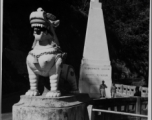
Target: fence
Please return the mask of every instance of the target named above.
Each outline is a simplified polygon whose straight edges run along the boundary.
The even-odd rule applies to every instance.
[[[148,98],[134,97],[130,97],[132,98],[120,98],[108,99],[94,100],[92,104],[88,106],[89,115],[89,119],[92,120],[133,120],[131,119],[136,120],[146,120],[147,118],[147,112],[148,112],[147,108]]]
[[[136,87],[136,86],[125,85],[121,84],[115,84],[116,88],[116,92],[117,96],[124,96],[122,97],[134,96],[135,91]],[[141,97],[148,97],[148,88],[146,87],[140,87],[141,95]]]

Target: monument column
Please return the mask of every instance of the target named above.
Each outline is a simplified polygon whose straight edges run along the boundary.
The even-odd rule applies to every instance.
[[[110,92],[111,82],[112,84],[111,75],[111,67],[110,63],[109,54],[108,48],[104,22],[102,8],[102,4],[97,0],[91,0],[90,5],[88,20],[85,43],[84,48],[83,58],[82,59],[80,72],[79,89],[81,93],[89,93],[90,97],[97,98],[99,98],[100,94],[99,90],[100,84],[101,84],[103,80],[107,86],[106,91],[106,97],[110,98],[111,96]]]

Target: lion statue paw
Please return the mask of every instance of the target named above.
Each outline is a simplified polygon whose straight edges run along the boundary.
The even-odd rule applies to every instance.
[[[38,90],[28,90],[26,93],[27,96],[39,96],[40,94]]]
[[[60,97],[61,96],[61,92],[59,91],[49,91],[46,95],[46,97],[52,97],[50,98]]]

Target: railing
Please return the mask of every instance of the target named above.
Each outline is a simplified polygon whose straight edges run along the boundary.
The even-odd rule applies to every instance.
[[[116,94],[119,96],[127,97],[130,96],[134,96],[135,91],[136,87],[136,86],[127,85],[119,84],[115,84],[115,85],[117,89],[116,90]],[[146,87],[140,87],[141,95],[141,97],[148,97],[148,88]]]
[[[109,99],[93,100],[93,101],[92,105],[89,105],[88,108],[90,119],[91,120],[136,120],[146,120],[147,118],[147,111],[148,113],[147,106],[148,98],[135,97],[132,97],[128,98],[119,98]]]
[[[141,118],[148,118],[148,116],[147,115],[133,114],[132,113],[125,113],[125,112],[115,112],[115,111],[102,110],[102,109],[94,109],[92,105],[88,106],[88,111],[89,111],[89,120],[96,120],[94,119],[94,114],[92,112],[103,112],[103,113],[112,113],[112,114],[118,114],[118,115],[127,115],[127,116],[133,116],[136,117],[135,119],[137,120],[140,120],[140,116]],[[114,120],[114,118],[112,118],[111,120]],[[104,120],[107,120],[107,119],[104,119]],[[118,120],[118,118],[117,119]],[[103,120],[103,119],[102,119]],[[124,119],[123,120],[124,120]]]

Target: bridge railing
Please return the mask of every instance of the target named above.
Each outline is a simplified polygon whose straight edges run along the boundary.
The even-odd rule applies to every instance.
[[[116,88],[116,94],[119,96],[127,97],[130,96],[134,96],[135,91],[136,87],[136,86],[127,85],[119,84],[115,84]],[[146,87],[140,87],[141,95],[141,97],[148,97],[148,88]]]
[[[119,98],[107,99],[103,99],[93,100],[93,103],[90,105],[88,106],[92,106],[91,111],[90,113],[89,111],[89,115],[91,115],[90,120],[147,120],[147,114],[148,110],[147,108],[148,98],[146,97],[131,97],[129,98]],[[90,107],[88,107],[88,110],[90,110]]]

